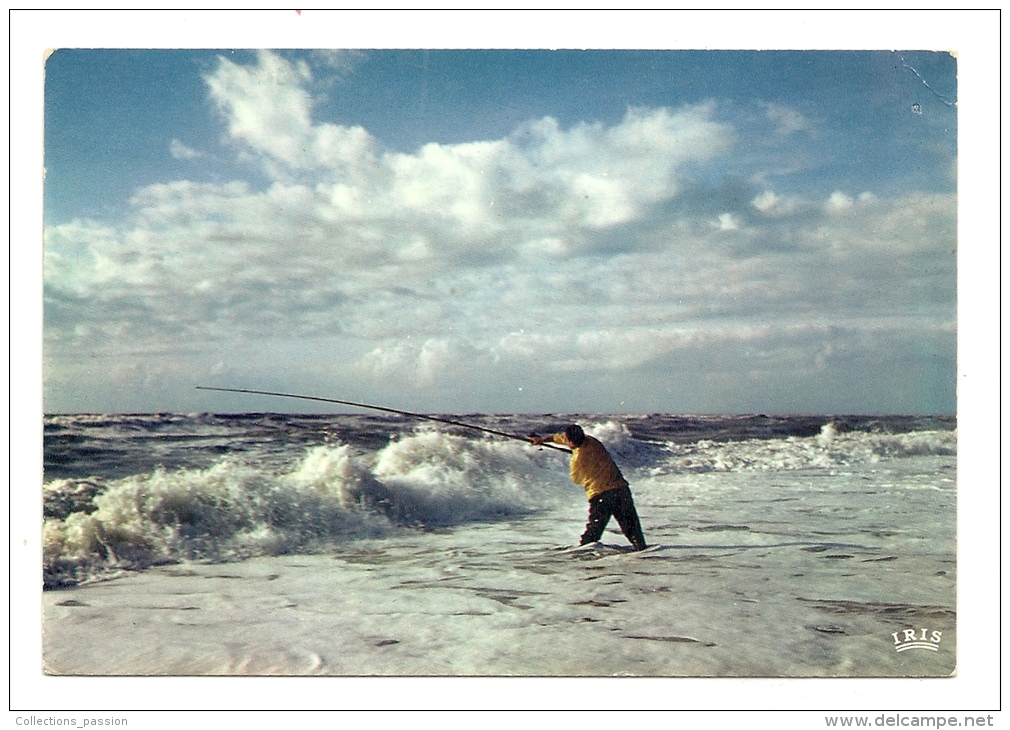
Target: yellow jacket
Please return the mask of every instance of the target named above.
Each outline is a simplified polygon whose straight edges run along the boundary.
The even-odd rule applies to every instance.
[[[601,442],[590,436],[586,435],[584,443],[573,450],[570,468],[570,476],[573,483],[583,486],[586,491],[587,499],[591,500],[603,492],[628,486],[628,483]],[[552,442],[567,445],[564,432],[552,435]]]

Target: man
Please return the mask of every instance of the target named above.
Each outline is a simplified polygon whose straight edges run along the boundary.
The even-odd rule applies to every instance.
[[[571,424],[563,431],[547,438],[532,434],[528,437],[533,445],[541,445],[549,441],[567,446],[573,452],[570,468],[571,481],[584,487],[589,503],[589,515],[585,531],[580,540],[580,546],[599,541],[611,516],[615,517],[623,533],[631,543],[635,550],[643,550],[647,547],[628,483],[601,442],[590,436],[586,436],[582,428],[576,424]]]

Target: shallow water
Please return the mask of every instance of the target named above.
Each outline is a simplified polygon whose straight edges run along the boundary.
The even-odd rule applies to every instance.
[[[332,443],[301,447],[301,457],[250,474],[235,466],[166,471],[161,486],[178,503],[180,493],[209,512],[244,515],[243,520],[201,517],[207,535],[185,534],[186,525],[149,519],[159,512],[139,506],[150,494],[152,477],[93,478],[109,498],[87,518],[132,525],[163,564],[95,559],[80,586],[44,592],[44,655],[47,672],[77,674],[238,674],[638,676],[947,676],[956,666],[955,434],[951,429],[896,433],[819,430],[815,436],[674,443],[635,439],[625,425],[609,419],[592,428],[608,445],[629,478],[651,550],[635,554],[612,524],[602,545],[573,549],[587,512],[583,494],[567,481],[566,458],[515,443],[477,440],[427,430],[402,437],[376,451]],[[312,509],[363,474],[405,504],[413,494],[414,516],[362,501],[373,485],[304,524],[266,510],[266,496],[320,494]],[[937,648],[896,649],[904,631],[925,629]],[[289,551],[247,533],[268,528],[288,540]],[[205,543],[208,555],[187,557],[165,551],[189,549]],[[233,496],[209,502],[197,498],[202,483],[206,494]]]

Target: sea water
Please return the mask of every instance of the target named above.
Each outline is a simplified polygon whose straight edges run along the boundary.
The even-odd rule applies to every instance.
[[[567,454],[454,426],[371,415],[54,415],[45,419],[44,540],[44,658],[48,672],[82,674],[204,674],[788,676],[944,676],[956,666],[956,424],[952,418],[614,415],[453,416],[479,426],[513,434],[550,433],[576,421],[605,444],[630,482],[650,550],[633,554],[614,523],[597,545],[575,547],[587,513],[584,491],[569,482]],[[904,647],[907,630],[939,639],[922,647]]]

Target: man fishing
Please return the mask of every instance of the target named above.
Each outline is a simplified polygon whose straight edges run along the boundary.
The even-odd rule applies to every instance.
[[[623,533],[637,552],[647,548],[629,485],[610,455],[601,442],[591,436],[587,436],[579,425],[571,424],[564,431],[545,438],[532,433],[529,437],[531,443],[538,446],[551,442],[566,446],[572,450],[570,473],[571,481],[584,487],[589,503],[589,514],[586,528],[580,539],[580,545],[585,545],[599,541],[611,516],[615,517]]]
[[[599,541],[611,516],[616,518],[624,534],[636,550],[643,550],[647,547],[628,483],[603,445],[597,439],[585,435],[582,428],[576,424],[569,425],[564,431],[549,437],[541,437],[535,434],[524,437],[459,421],[385,407],[331,398],[249,389],[196,386],[198,390],[253,394],[338,404],[380,411],[452,425],[522,441],[528,440],[535,445],[556,448],[558,443],[572,451],[570,472],[572,481],[583,486],[589,501],[589,516],[585,532],[581,535],[580,546]]]

